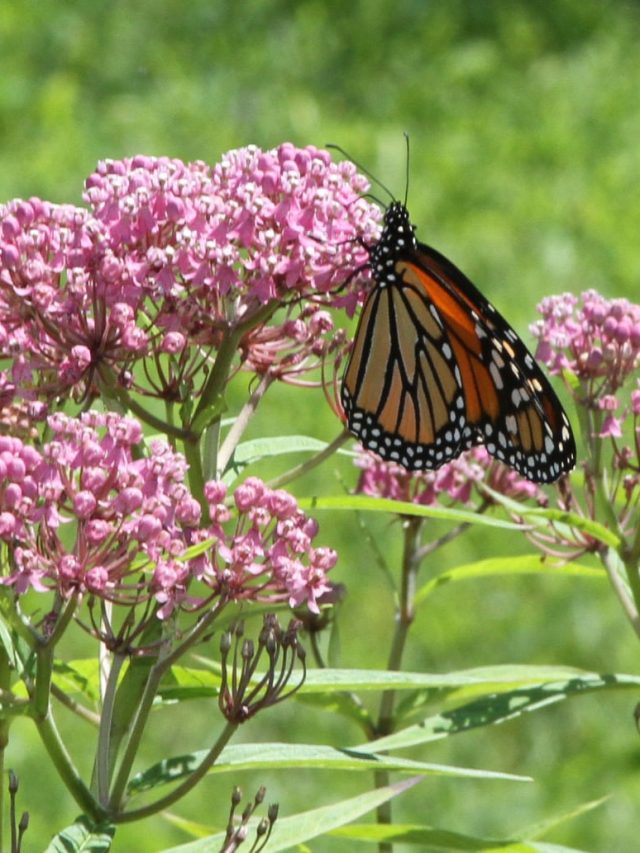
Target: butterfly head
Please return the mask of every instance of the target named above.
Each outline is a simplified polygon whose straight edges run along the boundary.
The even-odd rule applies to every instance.
[[[372,262],[390,259],[394,260],[399,256],[416,248],[417,244],[414,232],[416,228],[411,224],[408,210],[402,202],[394,201],[387,208],[384,217],[382,235],[372,251]]]

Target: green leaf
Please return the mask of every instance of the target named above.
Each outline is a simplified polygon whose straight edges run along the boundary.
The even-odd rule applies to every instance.
[[[498,689],[501,684],[505,689],[550,682],[555,682],[578,678],[597,678],[606,677],[627,680],[629,685],[640,685],[640,677],[629,675],[616,675],[606,676],[572,667],[548,665],[522,665],[507,664],[454,671],[442,674],[379,670],[343,669],[317,669],[309,670],[299,693],[326,693],[339,691],[384,690],[414,690],[418,688],[437,690],[448,690],[474,687],[483,690]]]
[[[470,702],[425,718],[419,723],[406,728],[391,735],[356,747],[362,749],[366,748],[376,752],[410,747],[468,731],[475,728],[498,724],[515,718],[526,712],[534,711],[576,695],[617,688],[633,688],[636,692],[640,684],[640,677],[634,677],[606,675],[600,676],[592,675],[555,683],[551,683],[491,693]]]
[[[421,778],[414,778],[374,790],[346,800],[287,817],[278,818],[274,825],[268,844],[263,849],[268,853],[290,849],[328,832],[376,808],[419,782]],[[212,853],[219,850],[226,835],[222,832],[210,837],[166,850],[165,853]],[[259,818],[249,822],[249,825],[254,831]]]
[[[87,816],[82,815],[70,826],[60,832],[53,838],[44,853],[73,853],[78,850],[87,853],[91,851],[107,851],[111,849],[111,845],[115,832],[115,826],[107,823],[94,824]]]
[[[316,693],[302,695],[296,694],[297,700],[303,704],[336,714],[353,721],[360,727],[364,729],[370,729],[373,725],[370,712],[350,694],[333,692],[320,694]]]
[[[301,509],[308,511],[321,510],[353,510],[391,513],[406,516],[442,519],[458,523],[466,523],[505,529],[522,531],[524,525],[486,515],[464,510],[430,506],[425,506],[414,503],[361,495],[341,495],[335,496],[301,498],[298,502]]]
[[[216,537],[208,537],[208,538],[189,547],[177,557],[178,560],[185,561],[191,560],[199,556],[209,550],[216,541]]]
[[[81,694],[92,702],[100,701],[99,680],[99,663],[97,658],[75,659],[67,663],[58,659],[54,660],[53,671],[53,683],[68,695]]]
[[[220,832],[219,826],[213,826],[194,821],[173,813],[163,811],[162,816],[167,822],[181,830],[186,834],[194,838],[205,838],[209,836],[214,832]]]
[[[423,825],[407,825],[353,824],[346,827],[341,827],[330,832],[330,836],[379,845],[381,842],[415,845],[422,848],[449,849],[460,851],[490,851],[499,850],[511,853],[535,853],[544,851],[560,853],[566,851],[580,852],[570,848],[530,841],[520,841],[482,838],[440,828]]]
[[[290,435],[286,436],[263,437],[250,440],[238,444],[230,460],[224,478],[225,484],[230,485],[244,468],[262,459],[280,455],[303,452],[312,453],[318,453],[326,449],[330,443],[305,435]],[[351,451],[340,449],[336,453],[351,456],[355,454]]]
[[[164,702],[173,702],[204,698],[213,698],[217,697],[221,680],[220,675],[209,670],[179,666],[173,666],[168,674],[162,682],[157,694]]]
[[[496,772],[414,761],[375,754],[367,745],[354,749],[339,749],[323,745],[307,744],[260,743],[227,746],[222,752],[218,761],[211,769],[211,774],[242,770],[295,768],[367,771],[380,770],[407,772],[423,775],[442,775],[455,777],[515,781],[530,781],[529,777],[517,776]],[[207,751],[203,750],[166,759],[134,777],[128,787],[128,794],[133,795],[185,778],[194,772],[207,755]]]
[[[528,838],[537,838],[542,836],[561,825],[599,807],[611,798],[611,794],[598,799],[580,804],[569,811],[549,818],[529,826],[525,829],[520,831],[518,835]]]
[[[24,638],[12,630],[4,618],[0,617],[0,641],[6,653],[10,665],[20,677],[30,670],[31,664],[35,663],[35,656],[32,650]]]
[[[327,448],[329,443],[309,436],[301,435],[278,436],[258,438],[238,444],[233,455],[233,459],[235,463],[247,464],[266,457],[289,454],[295,452],[320,452]]]
[[[576,529],[609,546],[618,549],[621,544],[621,540],[616,534],[600,523],[578,514],[553,508],[531,507],[507,497],[496,491],[485,486],[482,486],[483,491],[490,495],[494,500],[508,510],[532,522],[536,522],[536,526],[547,526],[547,522],[553,521],[556,528],[570,536],[572,529]]]
[[[123,675],[119,678],[114,701],[109,740],[110,760],[114,761],[122,742],[129,731],[144,693],[151,671],[157,660],[157,652],[141,656],[130,657]],[[157,619],[148,622],[141,635],[141,643],[150,647],[158,647],[163,628]]]
[[[526,555],[521,556],[494,558],[482,560],[462,565],[442,573],[427,582],[417,593],[415,597],[415,605],[419,604],[436,589],[450,583],[468,579],[502,575],[540,574],[562,577],[571,576],[606,579],[606,572],[600,568],[594,568],[575,563],[566,563],[544,559],[539,555]]]

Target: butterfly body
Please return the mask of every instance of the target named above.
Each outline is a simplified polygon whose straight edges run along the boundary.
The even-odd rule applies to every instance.
[[[435,250],[417,241],[406,206],[396,201],[387,208],[381,237],[369,250],[369,265],[375,283],[365,302],[342,384],[341,397],[349,428],[364,447],[411,470],[436,469],[475,445],[484,444],[490,453],[534,482],[553,482],[575,465],[575,445],[569,421],[551,386],[523,342],[504,319],[457,267]]]

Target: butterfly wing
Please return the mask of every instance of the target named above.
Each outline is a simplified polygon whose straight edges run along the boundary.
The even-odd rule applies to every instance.
[[[365,447],[410,469],[435,469],[454,458],[473,443],[466,421],[463,387],[447,331],[421,285],[403,282],[396,286],[375,287],[369,295],[362,312],[353,348],[342,385],[342,400],[349,427]]]
[[[575,465],[575,445],[569,422],[553,389],[522,341],[504,319],[459,269],[435,250],[421,243],[395,259],[396,275],[376,284],[365,303],[342,386],[342,400],[349,428],[367,448],[410,469],[435,469],[476,444],[485,444],[488,451],[534,482],[552,482]]]
[[[419,273],[428,297],[435,302],[447,328],[463,383],[467,421],[491,455],[500,459],[534,482],[552,482],[574,467],[576,458],[575,442],[567,416],[551,385],[524,343],[504,318],[456,266],[434,249],[419,243],[413,265]]]

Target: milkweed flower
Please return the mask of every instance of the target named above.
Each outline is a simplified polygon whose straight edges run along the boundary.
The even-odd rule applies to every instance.
[[[271,490],[259,478],[251,477],[235,489],[233,496],[236,513],[231,513],[224,484],[214,481],[207,483],[205,489],[212,525],[206,532],[215,542],[198,564],[198,577],[216,592],[234,600],[250,599],[270,603],[286,602],[293,608],[305,603],[312,613],[319,613],[318,601],[333,588],[326,576],[337,562],[337,554],[333,549],[315,546],[313,541],[318,533],[318,524],[300,509],[294,497],[283,490]]]
[[[0,208],[0,357],[11,359],[11,376],[17,396],[53,400],[72,394],[78,399],[96,396],[100,381],[175,401],[185,388],[197,395],[196,375],[214,357],[226,332],[237,327],[243,331],[236,368],[263,370],[276,361],[275,378],[304,370],[308,355],[317,356],[331,330],[316,312],[296,308],[310,297],[355,308],[355,297],[331,292],[345,280],[345,270],[357,269],[367,258],[360,241],[369,241],[378,229],[379,209],[361,196],[368,183],[349,162],[334,164],[327,151],[284,144],[268,152],[252,146],[226,153],[217,165],[140,156],[117,161],[102,161],[86,182],[85,199],[88,209],[33,199],[12,201]],[[148,386],[138,388],[135,365],[146,359]],[[286,307],[285,316],[273,316],[278,305]],[[269,325],[276,334],[258,333]]]
[[[537,357],[549,367],[551,374],[568,370],[581,380],[584,389],[580,392],[584,398],[585,390],[589,397],[613,395],[640,364],[640,306],[623,299],[607,299],[592,289],[577,297],[568,293],[546,297],[537,308],[543,317],[531,326],[532,333],[538,338]]]
[[[548,297],[537,307],[543,317],[531,327],[538,340],[538,357],[547,364],[552,372],[567,370],[580,380],[569,388],[577,404],[586,410],[587,433],[585,437],[589,448],[597,441],[608,440],[615,470],[619,472],[630,470],[634,477],[638,467],[638,388],[628,390],[624,387],[637,373],[640,362],[640,306],[625,299],[607,299],[592,289],[576,297],[569,294]],[[612,487],[617,488],[618,480],[614,479]]]
[[[608,299],[592,289],[577,296],[562,294],[545,298],[537,308],[542,316],[531,328],[538,339],[537,357],[555,373],[565,372],[578,380],[567,382],[568,388],[582,414],[585,482],[564,485],[563,507],[588,518],[597,519],[597,512],[606,504],[618,532],[632,542],[637,538],[640,483],[640,397],[637,373],[640,363],[640,306],[622,298]],[[583,553],[602,551],[602,543],[587,531],[553,528],[546,534],[540,530],[536,535],[548,554],[559,545],[564,549],[563,556],[576,557]]]
[[[542,504],[546,503],[546,498],[541,488],[520,475],[514,470],[493,459],[482,445],[470,450],[436,470],[410,471],[398,464],[386,461],[368,451],[360,450],[355,459],[355,464],[361,471],[356,491],[366,495],[430,506],[441,504],[452,506],[457,503],[467,506],[480,496],[484,502],[487,494],[481,490],[482,484],[512,499],[533,499]]]
[[[0,436],[0,543],[6,544],[1,570],[0,584],[20,596],[32,589],[38,592],[56,591],[63,600],[89,595],[124,606],[156,601],[156,616],[165,620],[177,609],[195,612],[220,598],[306,605],[313,612],[318,612],[317,600],[331,588],[326,576],[338,558],[333,550],[314,546],[318,524],[301,511],[293,497],[282,490],[272,490],[253,477],[236,488],[231,506],[226,500],[226,489],[222,483],[210,482],[205,488],[211,511],[211,524],[202,525],[200,505],[191,495],[185,483],[186,464],[183,456],[173,451],[163,440],[153,440],[145,447],[139,422],[113,413],[88,412],[76,419],[59,414],[47,418],[52,438],[37,448],[16,437]],[[189,545],[206,541],[211,544],[202,555],[189,560],[182,557]]]
[[[38,449],[17,438],[0,435],[0,538],[9,548],[1,583],[21,594],[32,588],[41,591],[54,589],[64,598],[77,594],[95,593],[113,602],[135,601],[141,591],[137,575],[148,566],[162,567],[182,552],[189,541],[188,529],[199,521],[199,508],[184,485],[185,461],[163,441],[151,441],[146,457],[136,458],[143,436],[137,421],[110,413],[89,412],[76,419],[59,414],[47,419],[52,438]]]

